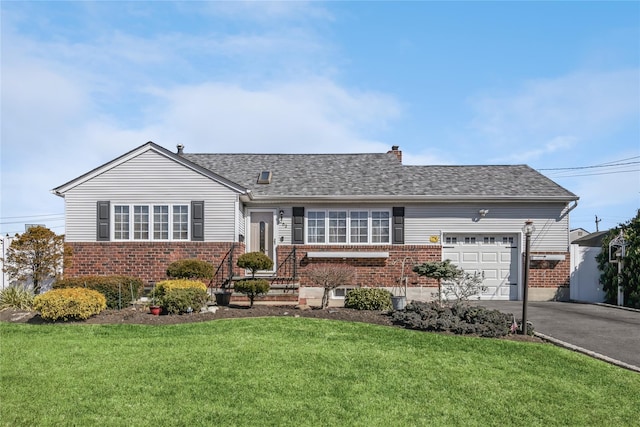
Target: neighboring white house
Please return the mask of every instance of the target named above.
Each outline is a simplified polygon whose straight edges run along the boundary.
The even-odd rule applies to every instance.
[[[73,264],[64,272],[68,277],[92,274],[127,274],[149,281],[164,280],[168,264],[180,258],[199,258],[213,262],[223,281],[244,273],[233,267],[234,261],[243,252],[262,251],[274,260],[273,280],[291,285],[292,295],[301,302],[315,301],[322,292],[312,284],[306,272],[313,265],[328,263],[350,264],[357,271],[354,286],[398,287],[399,278],[408,276],[408,299],[430,300],[436,282],[411,273],[413,263],[449,259],[467,271],[483,271],[487,288],[482,299],[519,300],[522,296],[523,256],[523,224],[532,219],[536,228],[532,238],[532,255],[529,298],[541,300],[568,298],[570,266],[569,239],[569,212],[576,206],[577,196],[526,165],[434,166],[403,166],[402,153],[396,145],[386,153],[354,154],[190,154],[180,145],[176,153],[149,142],[52,190],[65,199],[66,241],[74,249]],[[337,301],[345,292],[338,290],[333,295]]]

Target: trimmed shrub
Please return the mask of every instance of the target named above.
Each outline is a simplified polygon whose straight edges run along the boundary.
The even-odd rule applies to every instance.
[[[180,288],[166,289],[162,296],[158,298],[158,304],[169,314],[177,314],[190,313],[194,311],[198,311],[208,300],[208,296],[207,291],[199,288],[190,287],[192,288]]]
[[[255,272],[262,270],[269,270],[273,268],[273,261],[265,254],[261,252],[251,252],[240,255],[238,258],[237,263],[238,267],[251,270],[252,278],[255,277]]]
[[[161,281],[156,284],[156,296],[160,296],[164,294],[169,291],[177,289],[201,289],[205,291],[207,290],[206,285],[202,282],[197,280],[181,279],[173,279]]]
[[[212,279],[214,272],[214,268],[211,263],[198,259],[183,259],[171,263],[167,269],[166,273],[169,278],[178,279]]]
[[[12,308],[24,310],[31,310],[33,307],[34,294],[31,290],[21,286],[12,286],[0,291],[0,310],[8,308]]]
[[[135,301],[140,297],[143,286],[142,280],[134,277],[117,275],[112,275],[108,276],[89,276],[69,278],[57,281],[52,285],[53,289],[76,288],[85,288],[95,290],[103,294],[106,299],[107,307],[111,309],[120,309],[128,306],[130,301]]]
[[[64,289],[55,289],[39,295],[34,298],[34,309],[40,312],[42,318],[48,320],[54,321],[59,320],[83,320],[99,313],[106,308],[106,297],[101,293],[94,290],[82,288],[66,288]]]
[[[350,290],[346,293],[344,304],[345,308],[351,308],[359,310],[391,310],[392,308],[391,294],[388,290],[379,288],[359,288]]]
[[[481,307],[464,304],[443,305],[437,302],[424,303],[415,301],[408,304],[404,310],[394,312],[392,318],[393,322],[406,328],[426,331],[447,332],[458,334],[472,334],[487,337],[501,337],[510,334],[514,315],[503,313],[497,310],[491,310]]]
[[[196,280],[179,279],[157,282],[155,290],[155,297],[158,305],[162,307],[168,314],[180,314],[198,310],[207,302],[208,298],[207,288],[204,283]]]
[[[254,299],[258,296],[268,293],[270,289],[270,285],[268,281],[264,279],[249,279],[247,280],[242,280],[234,283],[234,290],[237,292],[242,293],[247,295],[250,301],[250,306],[253,307]]]

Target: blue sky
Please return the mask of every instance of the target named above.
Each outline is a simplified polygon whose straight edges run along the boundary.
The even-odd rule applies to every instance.
[[[150,140],[173,151],[180,142],[187,152],[341,153],[346,152],[383,152],[399,144],[406,164],[529,164],[579,196],[579,206],[571,213],[571,227],[595,231],[595,216],[601,217],[600,230],[610,228],[633,217],[640,204],[640,2],[67,2],[2,2],[1,56],[1,234],[22,232],[25,224],[45,224],[58,233],[64,233],[63,200],[51,194],[50,190]]]

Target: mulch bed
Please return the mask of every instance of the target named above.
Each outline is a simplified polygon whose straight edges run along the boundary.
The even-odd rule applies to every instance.
[[[368,323],[392,327],[400,327],[393,324],[388,313],[377,311],[359,310],[344,308],[335,308],[321,309],[295,306],[255,305],[251,308],[244,305],[232,305],[225,307],[217,307],[216,312],[195,313],[179,315],[163,315],[157,316],[150,314],[148,308],[129,308],[121,310],[106,310],[86,320],[78,321],[56,322],[60,324],[129,324],[166,325],[208,321],[229,318],[265,317],[300,317]],[[0,310],[0,321],[5,322],[37,324],[48,324],[52,323],[41,318],[39,314],[35,312],[12,309]],[[509,335],[503,339],[532,342],[544,342],[536,337],[517,335]]]

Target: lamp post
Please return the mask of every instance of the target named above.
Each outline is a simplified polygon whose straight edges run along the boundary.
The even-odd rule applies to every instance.
[[[523,335],[527,335],[527,313],[528,291],[529,274],[530,254],[530,250],[531,234],[535,231],[535,227],[532,220],[527,220],[522,230],[525,235],[525,261],[523,291],[523,303],[522,326],[521,330]]]

